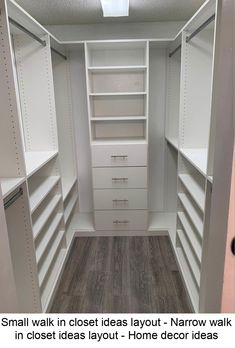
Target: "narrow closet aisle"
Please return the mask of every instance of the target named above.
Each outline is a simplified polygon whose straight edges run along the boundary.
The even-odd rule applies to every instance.
[[[103,1],[52,1],[0,0],[0,262],[0,312],[47,313],[87,312],[108,313],[126,312],[151,313],[198,313],[221,312],[221,306],[226,252],[227,234],[234,134],[233,111],[230,107],[233,93],[231,47],[224,43],[223,36],[233,39],[229,24],[227,5],[220,0],[168,1],[126,1],[124,12],[106,13]],[[231,94],[224,95],[220,87],[222,66],[224,85],[231,85]]]

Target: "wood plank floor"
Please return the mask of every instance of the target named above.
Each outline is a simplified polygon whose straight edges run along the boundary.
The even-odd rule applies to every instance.
[[[70,255],[63,273],[62,278],[51,309],[51,313],[168,313],[187,313],[191,312],[187,297],[168,237],[164,236],[156,237],[149,237],[84,237],[75,239]]]

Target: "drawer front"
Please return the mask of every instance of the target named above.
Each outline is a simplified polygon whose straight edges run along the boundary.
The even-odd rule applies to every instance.
[[[95,210],[110,210],[114,209],[116,210],[141,209],[147,209],[147,189],[108,189],[104,190],[100,190],[94,190],[94,206]]]
[[[92,145],[92,167],[111,167],[118,166],[116,167],[125,166],[147,166],[147,144],[124,144],[122,145]]]
[[[124,168],[119,167],[119,168],[92,168],[93,178],[93,188],[96,189],[110,188],[114,189],[119,188],[147,188],[147,167],[130,167]]]
[[[143,231],[147,230],[148,220],[148,214],[147,210],[135,210],[131,211],[115,210],[108,211],[95,211],[95,226],[96,230],[125,231],[130,230],[134,231],[139,230]]]

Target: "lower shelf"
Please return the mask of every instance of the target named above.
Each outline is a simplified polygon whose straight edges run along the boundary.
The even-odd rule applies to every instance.
[[[25,181],[25,178],[21,177],[19,178],[1,178],[0,181],[2,191],[2,195],[4,199],[5,198],[10,194]]]

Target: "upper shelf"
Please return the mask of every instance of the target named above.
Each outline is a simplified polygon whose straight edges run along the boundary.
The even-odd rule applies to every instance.
[[[27,177],[29,177],[39,170],[41,168],[51,160],[55,157],[57,156],[58,152],[56,151],[49,151],[47,152],[25,152],[25,156],[26,170]]]
[[[141,72],[146,70],[147,68],[147,66],[145,65],[133,66],[129,65],[131,66],[97,66],[91,67],[93,66],[88,67],[88,71],[93,72],[101,73],[104,72],[114,72],[112,71],[119,72]]]

